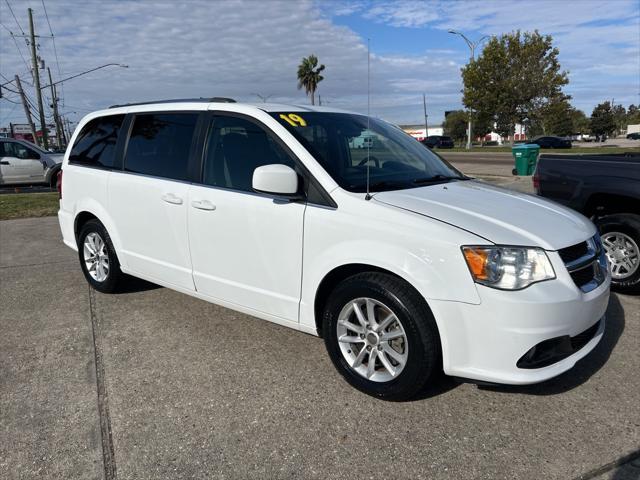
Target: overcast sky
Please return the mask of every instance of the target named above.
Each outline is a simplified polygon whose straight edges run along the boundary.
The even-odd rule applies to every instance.
[[[58,69],[42,0],[11,0],[0,2],[0,74],[11,80],[17,72],[25,82],[33,83],[24,59],[29,60],[25,39],[9,35],[28,31],[27,8],[33,8],[40,53],[56,80],[110,62],[130,65],[128,69],[111,67],[65,82],[63,112],[75,120],[92,110],[119,103],[168,98],[228,96],[244,101],[260,101],[254,94],[271,95],[270,102],[307,103],[304,92],[297,90],[296,70],[301,58],[314,52],[326,66],[325,77],[318,90],[326,104],[366,113],[367,37],[371,43],[371,113],[395,123],[422,123],[422,93],[426,91],[430,122],[441,123],[444,111],[461,108],[460,68],[468,61],[469,50],[461,38],[447,33],[447,29],[457,29],[474,39],[519,29],[539,31],[553,36],[563,68],[569,71],[570,84],[564,90],[573,97],[573,104],[589,114],[596,103],[612,99],[625,105],[640,103],[640,4],[639,0],[559,1],[402,2],[368,1],[182,0],[94,1],[44,0],[60,61]],[[24,122],[24,115],[16,94],[4,91],[6,99],[0,100],[0,126]],[[28,95],[35,100],[32,86],[26,85]]]

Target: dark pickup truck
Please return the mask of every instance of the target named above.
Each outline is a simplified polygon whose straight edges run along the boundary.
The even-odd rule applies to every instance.
[[[623,293],[640,293],[640,149],[638,153],[594,155],[561,155],[545,154],[540,157],[533,179],[534,187],[538,195],[554,200],[580,212],[591,219],[597,225],[611,268],[613,289]]]

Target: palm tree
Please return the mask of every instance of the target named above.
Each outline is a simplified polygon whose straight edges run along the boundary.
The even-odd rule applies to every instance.
[[[325,65],[318,66],[318,58],[313,54],[308,57],[303,58],[301,63],[298,67],[297,77],[298,79],[298,89],[304,88],[307,95],[311,94],[311,104],[315,106],[315,92],[320,81],[323,81],[323,76],[319,74],[325,69]]]

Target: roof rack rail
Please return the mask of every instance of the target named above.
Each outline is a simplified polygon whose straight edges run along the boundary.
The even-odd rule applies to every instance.
[[[198,102],[207,103],[236,103],[235,99],[224,97],[217,97],[205,98],[201,97],[199,98],[177,99],[170,99],[154,101],[149,101],[133,103],[121,104],[113,105],[108,108],[113,108],[144,105],[153,104],[178,103],[187,103],[191,102],[194,103]]]

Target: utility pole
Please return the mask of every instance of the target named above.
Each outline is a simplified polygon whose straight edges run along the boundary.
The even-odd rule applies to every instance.
[[[33,18],[33,12],[31,8],[28,8],[31,53],[32,59],[32,66],[39,111],[39,117],[42,134],[42,145],[45,150],[48,148],[48,140],[45,119],[40,82],[38,62],[36,51],[36,45]],[[38,142],[34,135],[34,142]]]
[[[424,110],[425,130],[425,138],[428,137],[428,118],[426,106],[426,96],[423,92],[423,106]]]
[[[15,75],[15,82],[22,101],[27,121],[30,127],[34,142],[37,144],[36,132],[27,101],[18,75]]]
[[[70,141],[72,136],[73,132],[71,129],[71,125],[69,120],[67,119],[69,118],[65,118],[64,121],[64,125],[66,128],[66,134],[68,141]]]
[[[62,137],[59,118],[57,105],[58,99],[57,99],[55,86],[53,83],[51,74],[49,66],[47,67],[50,89],[51,87],[52,102],[54,121],[56,129],[56,135],[57,147],[59,150],[62,146]]]

